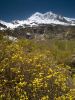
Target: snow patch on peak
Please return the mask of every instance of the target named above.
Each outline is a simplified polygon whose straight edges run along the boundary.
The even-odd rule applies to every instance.
[[[39,16],[37,15],[42,15],[42,13],[38,12],[37,12],[32,15]]]

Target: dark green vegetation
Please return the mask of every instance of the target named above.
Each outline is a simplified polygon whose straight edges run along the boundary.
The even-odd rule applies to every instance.
[[[7,39],[4,39],[1,33],[0,36],[0,100],[75,100],[75,77],[74,73],[75,61],[75,40],[69,40],[65,39],[59,40],[55,39],[47,40],[41,40],[37,41],[34,39],[29,40],[27,39],[20,39],[17,41],[13,41],[13,42]]]

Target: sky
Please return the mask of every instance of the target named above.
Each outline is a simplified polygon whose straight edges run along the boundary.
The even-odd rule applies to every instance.
[[[36,12],[40,12],[43,13],[51,11],[57,14],[63,15],[63,16],[75,18],[75,0],[0,0],[0,20],[10,21],[15,20],[23,20],[29,17]]]

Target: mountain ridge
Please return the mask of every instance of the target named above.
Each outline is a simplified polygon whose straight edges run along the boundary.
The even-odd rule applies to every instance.
[[[0,20],[0,24],[5,25],[3,26],[7,26],[5,27],[7,28],[0,26],[0,30],[2,30],[8,28],[13,29],[18,27],[21,26],[25,28],[25,25],[27,25],[31,27],[37,26],[41,24],[53,24],[58,25],[71,26],[75,26],[75,19],[74,18],[70,18],[59,15],[56,14],[50,11],[50,12],[43,13],[37,12],[33,14],[33,15],[28,18],[26,19],[28,20],[15,20],[11,22],[7,22]]]

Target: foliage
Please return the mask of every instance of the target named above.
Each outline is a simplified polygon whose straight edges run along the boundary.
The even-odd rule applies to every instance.
[[[17,42],[13,42],[8,40],[2,39],[4,40],[0,40],[0,100],[68,100],[66,99],[61,99],[64,98],[70,98],[68,99],[71,100],[73,99],[69,99],[73,96],[69,96],[73,93],[71,89],[72,85],[72,81],[70,71],[70,67],[64,64],[64,61],[60,63],[58,63],[58,59],[56,58],[55,60],[54,52],[47,42],[45,45],[41,42],[41,44],[38,42],[33,41],[35,40],[20,40]],[[61,49],[65,47],[61,47],[58,42],[58,47]],[[55,54],[56,56],[56,53]]]

